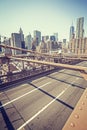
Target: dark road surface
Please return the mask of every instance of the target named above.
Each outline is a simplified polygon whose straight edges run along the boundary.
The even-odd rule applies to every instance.
[[[36,77],[34,80],[32,79],[24,81],[24,83],[19,83],[15,85],[6,88],[2,91],[0,93],[0,130],[62,130],[63,127],[68,118],[75,107],[82,94],[87,86],[87,81],[86,81],[81,77],[79,72],[74,71],[66,69],[63,69],[56,72],[43,76]],[[87,62],[83,62],[78,64],[78,65],[87,66]]]

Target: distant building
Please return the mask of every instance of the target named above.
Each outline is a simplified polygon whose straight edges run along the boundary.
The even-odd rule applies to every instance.
[[[4,51],[5,55],[12,55],[12,50],[9,48],[5,48],[5,53]],[[11,46],[11,38],[7,38],[9,39],[4,39],[4,44],[10,46]]]
[[[15,47],[22,48],[24,49],[25,47],[24,43],[25,45],[24,39],[24,35],[22,29],[20,27],[19,33],[12,33],[11,36],[11,46]],[[16,50],[12,50],[12,54],[21,54],[22,52],[23,51]]]
[[[55,41],[58,41],[58,33],[54,33],[55,39]]]
[[[84,36],[84,17],[80,17],[82,18],[78,18],[77,20],[76,33],[76,38],[83,38]]]
[[[37,30],[34,30],[34,39],[36,39],[37,43],[36,41],[36,46],[38,46],[41,41],[41,32]]]
[[[25,45],[25,41],[21,41],[21,47],[22,49],[26,49]],[[22,54],[26,54],[28,52],[22,51]]]
[[[33,39],[32,44],[32,48],[31,49],[32,51],[36,51],[36,39]]]
[[[63,40],[63,44],[66,44],[66,41],[68,40],[64,39]]]
[[[24,35],[22,29],[20,27],[19,33],[21,37],[21,41],[24,41]]]
[[[54,35],[51,35],[50,37],[50,41],[56,41],[56,39]]]
[[[67,53],[68,51],[68,44],[67,39],[63,39],[62,47],[62,51],[63,53]]]
[[[70,28],[70,34],[69,39],[70,41],[73,37],[74,33],[74,28],[73,24]]]
[[[14,48],[15,47],[21,48],[22,47],[21,44],[21,35],[18,33],[12,33],[11,36],[12,41],[11,44]],[[21,54],[22,52],[18,50],[14,50],[13,53],[16,54]]]
[[[58,49],[58,42],[54,41],[51,41],[51,51],[59,50]]]
[[[69,51],[71,52],[79,55],[80,54],[87,54],[87,38],[84,38],[84,17],[79,18],[77,20],[76,33],[76,39],[73,34],[73,38],[71,40],[70,38],[69,45]]]
[[[49,37],[47,34],[46,36],[42,36],[42,42],[45,41],[46,41],[50,38]]]
[[[70,52],[77,54],[87,54],[87,37],[85,38],[81,38],[77,39],[77,38],[71,40],[69,44],[69,48]]]
[[[43,41],[40,43],[40,45],[39,52],[42,53],[47,53],[48,52],[47,47],[47,43]]]
[[[60,40],[58,43],[58,48],[61,49],[62,49],[62,42]]]
[[[42,36],[42,40],[40,41],[44,42],[45,40],[44,41],[44,36]]]
[[[7,37],[0,35],[0,44],[4,44],[8,43],[9,39]],[[5,49],[1,47],[0,48],[0,53],[4,53],[4,51]]]
[[[26,36],[25,39],[25,45],[28,50],[31,50],[32,46],[32,38],[31,34],[30,34]]]
[[[2,48],[0,46],[0,54],[2,52]],[[0,36],[0,45],[1,43],[1,34]]]

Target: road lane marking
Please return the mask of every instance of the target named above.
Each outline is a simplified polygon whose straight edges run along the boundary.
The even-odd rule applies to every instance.
[[[58,72],[57,72],[55,72],[49,75],[51,75],[54,76],[52,75],[59,74]]]
[[[0,107],[1,108],[6,106],[22,98],[35,91],[51,83],[52,82],[47,82],[49,83],[44,84],[39,87],[32,90],[16,98],[6,103],[1,106]]]
[[[62,70],[58,71],[60,72],[64,72],[66,70],[64,69]]]
[[[19,85],[19,88],[18,89],[21,87],[29,85],[30,84],[25,83],[27,84]],[[6,92],[14,91],[15,89],[15,87],[9,90],[6,90]],[[5,86],[4,88],[6,88]]]
[[[54,99],[45,106],[33,116],[28,120],[21,126],[16,130],[22,130],[22,128],[23,128],[34,119],[41,113],[46,109],[53,103],[57,100],[56,99],[58,99],[62,94],[63,96],[63,93],[69,88],[67,88],[61,92],[56,98],[55,96],[55,99]]]
[[[77,80],[79,80],[78,76],[76,79]]]
[[[24,85],[20,85],[20,87],[27,85],[29,84],[22,84]]]
[[[41,78],[34,80],[33,83],[39,80],[45,79],[47,77],[41,77]]]

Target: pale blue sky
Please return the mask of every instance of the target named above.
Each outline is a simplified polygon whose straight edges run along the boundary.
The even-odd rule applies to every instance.
[[[84,25],[85,32],[85,36],[87,36],[87,0],[0,0],[0,34],[5,36],[10,37],[11,33],[18,32],[20,27],[22,28],[25,35],[25,36],[29,34],[29,31],[32,35],[33,34],[33,30],[38,30],[42,32],[42,35],[50,35],[58,31],[59,39],[67,38],[68,40],[69,36],[69,31],[71,24],[72,26],[72,20],[75,27],[76,29],[76,21],[78,17],[84,17],[85,21]]]

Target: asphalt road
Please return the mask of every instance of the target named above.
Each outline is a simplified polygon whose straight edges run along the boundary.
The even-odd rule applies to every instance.
[[[0,93],[0,130],[62,130],[62,129],[64,125],[74,108],[82,94],[87,86],[87,81],[84,80],[82,76],[80,76],[80,73],[75,71],[63,69],[56,72],[46,75],[43,76],[41,75],[31,79],[29,79],[21,83],[18,83],[14,85],[7,87],[2,91]],[[83,63],[79,63],[79,65],[87,66],[87,62],[81,62]]]

